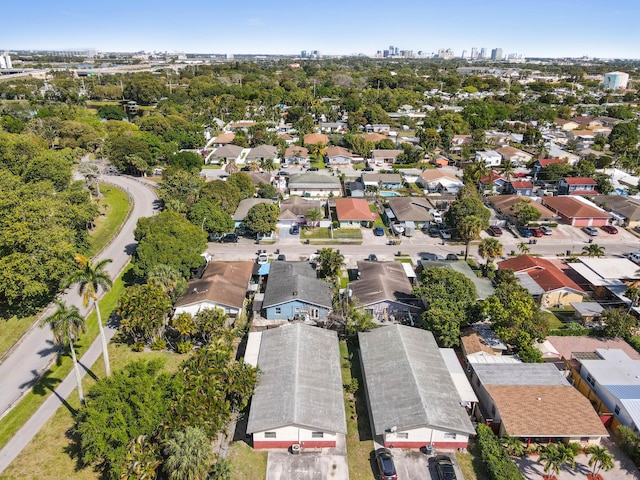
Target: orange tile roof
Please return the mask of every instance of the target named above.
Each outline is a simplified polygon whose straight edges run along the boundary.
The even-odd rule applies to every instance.
[[[235,138],[235,134],[231,132],[227,132],[220,135],[214,140],[214,143],[223,144],[231,143],[234,139]]]
[[[608,437],[608,431],[603,425],[588,399],[571,386],[544,385],[540,386],[485,386],[487,391],[493,399],[506,431],[510,436],[519,437]]]
[[[369,134],[365,134],[364,136],[364,140],[376,143],[389,137],[386,136],[378,133],[371,133]]]
[[[578,199],[562,195],[553,197],[547,196],[542,198],[543,204],[558,213],[570,218],[610,218],[611,216],[605,212],[595,207],[589,205]]]
[[[306,145],[311,145],[319,143],[324,143],[326,146],[329,142],[329,140],[327,135],[318,133],[313,133],[311,134],[306,134],[304,135],[303,144]]]
[[[373,221],[373,215],[366,200],[355,198],[337,198],[335,202],[337,216],[339,221]]]
[[[510,269],[517,273],[526,273],[546,292],[559,289],[564,287],[572,289],[583,293],[583,289],[579,286],[561,270],[551,262],[545,259],[528,255],[521,255],[497,263],[499,269]]]
[[[463,346],[466,355],[471,355],[475,353],[482,352],[489,353],[487,354],[495,355],[495,352],[482,341],[482,339],[473,328],[470,328],[461,333],[461,342]]]
[[[556,158],[546,158],[544,159],[539,159],[538,162],[543,168],[551,164],[556,163],[566,163],[564,159]]]
[[[327,149],[326,153],[327,157],[343,156],[348,157],[352,157],[352,152],[347,149],[343,147],[337,146],[331,146]]]

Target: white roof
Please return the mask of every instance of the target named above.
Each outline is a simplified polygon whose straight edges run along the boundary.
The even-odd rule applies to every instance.
[[[248,364],[255,368],[257,366],[261,340],[262,332],[250,332],[248,336],[247,344],[245,350],[244,361]]]
[[[620,279],[629,279],[638,278],[637,272],[638,266],[629,259],[612,257],[594,258],[583,257],[580,263],[572,263],[566,264],[570,267],[584,278],[591,284],[595,286],[603,286],[617,284],[621,284]]]
[[[469,403],[478,402],[478,399],[461,365],[455,352],[452,348],[440,348],[440,353],[451,376],[462,402],[469,404]]]
[[[401,262],[401,264],[408,278],[416,278],[417,276],[411,264],[407,263]]]
[[[512,356],[507,356],[495,355],[489,354],[485,352],[479,352],[479,353],[467,356],[467,362],[474,364],[509,364],[522,363],[521,360],[516,357]]]
[[[603,359],[599,360],[580,360],[580,362],[597,382],[602,385],[616,386],[623,385],[640,385],[640,360],[631,359],[622,349],[597,349],[596,353]]]

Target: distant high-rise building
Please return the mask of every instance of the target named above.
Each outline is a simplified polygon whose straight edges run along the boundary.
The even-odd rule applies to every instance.
[[[472,47],[471,52],[471,56],[470,54],[471,59],[477,59],[478,55],[478,51],[476,47]]]
[[[316,50],[312,50],[311,53],[311,58],[317,59],[321,58],[321,54],[320,51]]]
[[[467,51],[465,50],[463,50],[461,56],[462,59],[465,59],[467,55]]]
[[[447,59],[452,59],[454,56],[454,52],[452,49],[448,48],[446,49],[440,49],[438,52],[438,58],[444,59],[449,60]]]
[[[383,49],[383,57],[385,57],[386,58],[390,56],[390,50],[385,49],[384,51]]]
[[[0,54],[0,69],[12,69],[12,62],[10,57],[8,53],[6,51],[4,54]]]
[[[486,48],[481,48],[479,58],[481,59],[485,59],[486,57]]]
[[[493,48],[491,54],[491,60],[498,61],[504,60],[503,59],[503,52],[501,48]]]
[[[302,50],[301,53],[301,58],[307,58],[307,52],[306,50]]]
[[[611,72],[604,75],[603,87],[606,89],[617,90],[622,89],[626,89],[628,85],[629,78],[629,74],[624,72]]]
[[[394,47],[394,55],[398,55],[399,53],[399,49],[398,47]]]

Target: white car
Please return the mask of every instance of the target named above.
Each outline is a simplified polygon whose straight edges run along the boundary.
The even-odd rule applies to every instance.
[[[261,253],[258,255],[257,262],[260,266],[269,262],[269,257],[267,253]]]
[[[540,229],[543,233],[545,235],[552,235],[552,229],[549,227],[544,225],[540,227]]]

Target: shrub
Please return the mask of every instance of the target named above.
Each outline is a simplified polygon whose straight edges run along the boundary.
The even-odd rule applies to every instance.
[[[623,426],[619,426],[616,434],[620,448],[633,460],[636,464],[640,462],[640,436],[627,427]]]
[[[132,350],[135,352],[140,352],[144,351],[145,346],[144,342],[135,342],[132,346]]]
[[[477,428],[477,443],[480,450],[481,457],[487,471],[488,475],[491,480],[524,480],[524,476],[520,472],[515,464],[505,451],[498,438],[489,427],[483,424],[479,424]]]
[[[155,338],[151,345],[151,349],[155,351],[161,351],[166,349],[167,343],[166,339],[162,338]]]
[[[193,343],[189,341],[185,341],[181,342],[177,342],[176,349],[178,353],[182,354],[190,352],[193,348]]]

